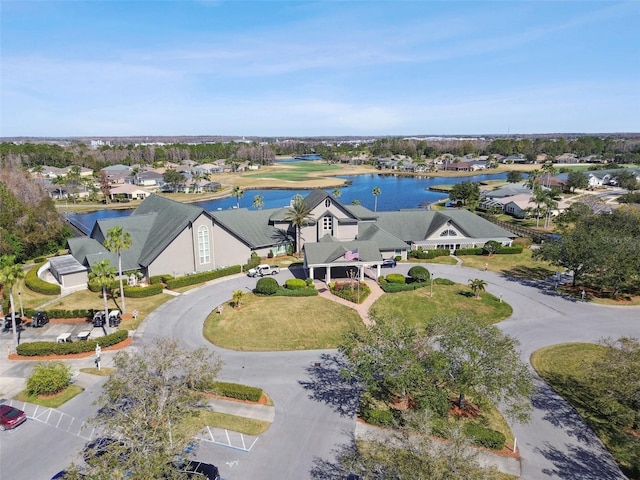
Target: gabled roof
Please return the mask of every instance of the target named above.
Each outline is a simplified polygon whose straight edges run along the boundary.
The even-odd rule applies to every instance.
[[[146,266],[147,264],[142,263],[142,258],[148,250],[149,239],[153,239],[152,232],[158,218],[159,213],[136,214],[137,210],[130,216],[118,218],[105,219],[97,221],[94,230],[98,229],[106,239],[107,231],[115,227],[120,227],[131,236],[131,246],[127,249],[121,250],[122,264],[123,270],[130,270],[139,269],[141,264]],[[117,257],[114,265],[117,265]],[[173,240],[174,236],[169,240]]]
[[[98,253],[104,253],[109,251],[95,239],[86,237],[72,237],[67,240],[70,252],[81,264],[86,264],[87,256]]]
[[[379,262],[383,260],[376,242],[370,241],[358,241],[360,240],[342,242],[338,241],[329,241],[323,237],[324,241],[316,243],[308,243],[303,246],[305,256],[306,264],[311,266],[331,263],[335,266],[340,264],[349,265],[355,264],[353,262],[349,262],[344,259],[345,253],[358,249],[359,262]]]
[[[157,215],[150,229],[139,260],[140,265],[147,266],[190,224],[196,220],[201,214],[209,215],[203,208],[185,204],[156,195],[151,195],[139,206],[129,218],[135,221],[145,214],[153,213]]]
[[[403,241],[394,235],[382,229],[378,225],[371,223],[359,223],[358,236],[358,240],[367,241],[367,240],[375,242],[381,250],[401,249],[405,249],[408,247],[407,243]]]
[[[271,220],[274,214],[279,214],[282,209],[278,208],[274,209],[252,210],[242,208],[210,212],[215,224],[218,223],[244,243],[252,248],[257,248],[269,246],[284,242],[286,238],[281,229],[275,227],[271,224]]]

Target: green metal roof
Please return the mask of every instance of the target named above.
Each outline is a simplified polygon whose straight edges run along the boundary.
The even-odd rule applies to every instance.
[[[279,213],[280,209],[249,210],[245,208],[219,211],[215,211],[210,213],[216,223],[220,224],[234,235],[240,240],[252,248],[259,248],[284,243],[286,239],[281,229],[277,228],[270,224],[273,215]]]
[[[324,241],[317,243],[306,243],[303,248],[305,257],[305,263],[310,266],[327,264],[340,265],[352,265],[361,262],[382,262],[382,257],[376,243],[372,241],[360,241],[359,240],[342,242],[338,241]],[[356,261],[347,261],[343,258],[346,252],[355,250],[357,248],[359,259]]]

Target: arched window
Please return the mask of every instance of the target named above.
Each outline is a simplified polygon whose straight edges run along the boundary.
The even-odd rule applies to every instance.
[[[206,264],[210,263],[210,256],[209,233],[209,229],[205,226],[200,226],[198,229],[198,238],[199,260],[199,264]]]
[[[440,235],[442,237],[453,236],[457,236],[457,232],[455,230],[451,229],[446,229],[448,230],[444,230]]]

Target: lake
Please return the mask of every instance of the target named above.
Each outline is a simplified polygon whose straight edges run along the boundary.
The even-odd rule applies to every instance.
[[[506,173],[499,174],[487,174],[464,177],[440,177],[426,178],[403,176],[398,176],[391,174],[369,174],[337,177],[350,181],[350,184],[340,188],[340,203],[349,204],[358,199],[364,207],[374,210],[373,188],[377,186],[380,190],[377,206],[378,211],[393,211],[403,209],[425,208],[430,204],[447,198],[448,194],[430,191],[429,187],[454,184],[468,180],[476,182],[491,180],[506,180]],[[293,190],[262,189],[258,190],[247,190],[239,202],[240,208],[255,209],[252,205],[255,195],[262,195],[265,208],[287,207],[296,193],[305,196],[312,190],[308,189]],[[107,209],[86,213],[72,213],[68,215],[71,222],[88,234],[97,220],[108,218],[116,218],[130,215],[133,209],[121,210],[112,210]],[[236,197],[218,199],[192,203],[209,211],[236,208]],[[331,194],[334,189],[326,189]]]

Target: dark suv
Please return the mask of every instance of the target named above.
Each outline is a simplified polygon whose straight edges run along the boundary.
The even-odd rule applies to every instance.
[[[41,327],[48,323],[49,321],[48,315],[43,311],[39,311],[34,314],[32,318],[31,325],[33,327]]]
[[[173,463],[173,465],[178,472],[185,474],[187,478],[192,478],[195,480],[220,480],[219,469],[214,465],[196,461],[188,460],[186,461]]]

